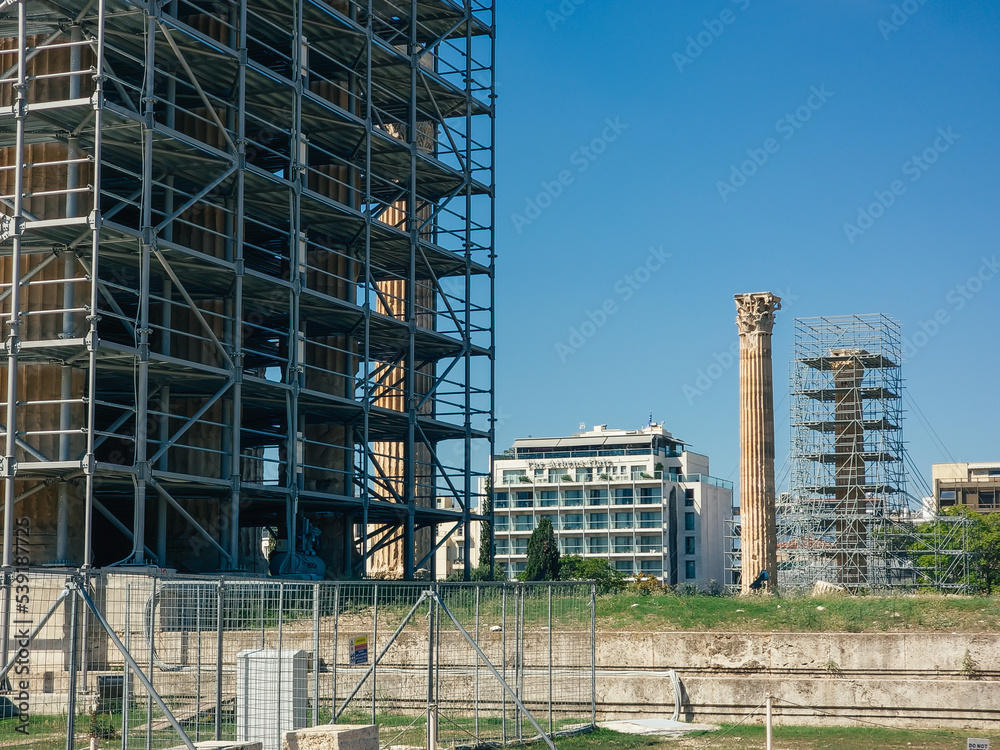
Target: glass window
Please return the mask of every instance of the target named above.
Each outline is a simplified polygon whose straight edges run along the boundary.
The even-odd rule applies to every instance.
[[[526,478],[526,474],[524,470],[503,470],[503,484],[509,484],[516,483],[520,481],[522,477]]]
[[[616,570],[626,575],[631,575],[633,571],[633,565],[631,560],[615,560],[615,566]]]
[[[694,579],[696,576],[696,568],[694,560],[686,560],[685,563],[685,577],[688,579]]]
[[[509,507],[508,493],[496,493],[494,500],[494,508],[500,509]]]
[[[953,500],[956,498],[956,490],[941,490],[940,495],[942,500],[946,499]]]
[[[691,512],[685,512],[685,530],[691,531],[695,529],[695,513]]]
[[[646,467],[644,466],[631,465],[631,478],[634,480],[641,478],[642,472],[644,474]]]
[[[645,487],[640,489],[640,504],[661,504],[661,487]]]
[[[534,528],[532,515],[514,515],[514,531],[530,531]]]
[[[662,560],[642,560],[640,563],[640,571],[645,574],[658,576],[662,575]]]
[[[538,493],[540,499],[538,503],[539,507],[551,507],[557,505],[557,501],[558,495],[557,491],[551,490],[545,490]]]
[[[512,546],[512,554],[527,554],[527,550],[528,538],[515,538],[511,540]]]
[[[646,511],[640,513],[640,528],[659,528],[662,522],[661,511]]]
[[[526,568],[526,562],[513,562],[510,567],[511,573],[512,580],[518,574],[523,572]]]
[[[629,553],[633,551],[633,540],[631,536],[616,536],[614,539],[614,553]]]
[[[614,528],[619,529],[629,529],[633,527],[633,512],[616,512],[614,515]]]
[[[583,513],[571,513],[563,515],[563,529],[570,530],[578,530],[583,528]]]
[[[694,488],[689,488],[685,490],[685,506],[690,507],[694,506]]]
[[[685,539],[685,555],[695,555],[695,537],[691,536],[687,536]]]
[[[545,469],[537,468],[533,470],[533,474],[535,479],[540,482],[544,480]]]
[[[515,493],[515,507],[532,507],[534,503],[533,500],[533,493],[530,491],[520,491]]]
[[[990,491],[986,491],[980,490],[979,495],[979,507],[992,509],[996,507],[997,503],[997,493]]]
[[[606,489],[594,490],[587,490],[587,500],[589,505],[607,505],[608,501],[608,493]]]
[[[583,495],[582,490],[569,490],[564,492],[564,497],[563,506],[579,506],[583,504]]]
[[[505,515],[496,515],[494,518],[494,525],[496,531],[507,531],[509,524],[509,517]]]
[[[633,504],[633,492],[632,488],[618,488],[614,490],[615,502],[616,505],[629,505]]]
[[[558,528],[558,518],[556,514],[540,514],[536,516],[536,526],[542,519],[546,518],[549,520],[554,530]]]
[[[561,476],[565,473],[565,469],[548,469],[548,481],[552,483],[557,483],[561,480]]]
[[[564,537],[559,540],[562,554],[573,555],[579,555],[583,553],[583,540],[579,537]]]
[[[497,555],[508,555],[510,548],[510,543],[508,538],[497,538],[495,541],[495,550]]]
[[[587,549],[589,554],[607,554],[609,550],[608,539],[602,536],[603,537],[587,537]]]
[[[595,513],[589,513],[588,516],[587,529],[608,529],[608,514],[605,512],[597,512]]]
[[[639,536],[639,552],[661,552],[661,536],[658,535]]]
[[[592,481],[593,476],[593,472],[591,468],[577,468],[575,473],[577,482],[588,482]]]

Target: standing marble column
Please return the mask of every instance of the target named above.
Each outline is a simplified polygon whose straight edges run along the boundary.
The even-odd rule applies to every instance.
[[[748,593],[751,585],[765,569],[769,575],[769,588],[775,587],[777,572],[774,463],[775,455],[772,363],[771,358],[771,338],[775,312],[780,309],[780,298],[769,292],[735,295],[740,343],[740,448],[741,592]]]

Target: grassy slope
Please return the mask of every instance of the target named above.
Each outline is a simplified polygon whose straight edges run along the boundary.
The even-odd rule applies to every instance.
[[[909,596],[837,596],[814,598],[806,596],[788,596],[715,597],[696,595],[646,595],[626,594],[598,596],[597,606],[598,630],[606,632],[614,630],[672,631],[676,630],[766,632],[1000,632],[1000,597],[971,597],[925,594]]]

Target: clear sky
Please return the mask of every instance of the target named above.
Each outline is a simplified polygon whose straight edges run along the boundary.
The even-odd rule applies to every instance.
[[[771,290],[784,298],[773,339],[779,488],[787,483],[789,375],[794,317],[884,313],[901,323],[907,344],[904,440],[927,481],[933,462],[1000,460],[1000,3],[995,0],[886,0],[716,0],[692,2],[583,0],[499,1],[497,48],[497,449],[502,452],[516,437],[569,434],[583,422],[637,429],[652,418],[711,458],[712,474],[738,480],[738,367],[724,365],[736,339],[734,293]]]

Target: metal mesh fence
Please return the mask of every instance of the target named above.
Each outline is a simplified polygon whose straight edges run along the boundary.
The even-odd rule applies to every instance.
[[[99,748],[157,750],[213,739],[263,741],[264,750],[280,749],[282,731],[325,723],[379,723],[382,746],[446,747],[515,742],[594,721],[594,590],[590,584],[457,584],[378,582],[310,582],[230,577],[177,577],[141,572],[105,571],[84,575],[32,570],[14,576],[3,593],[7,626],[4,691],[0,700],[0,747],[45,749],[87,747],[94,737]]]

